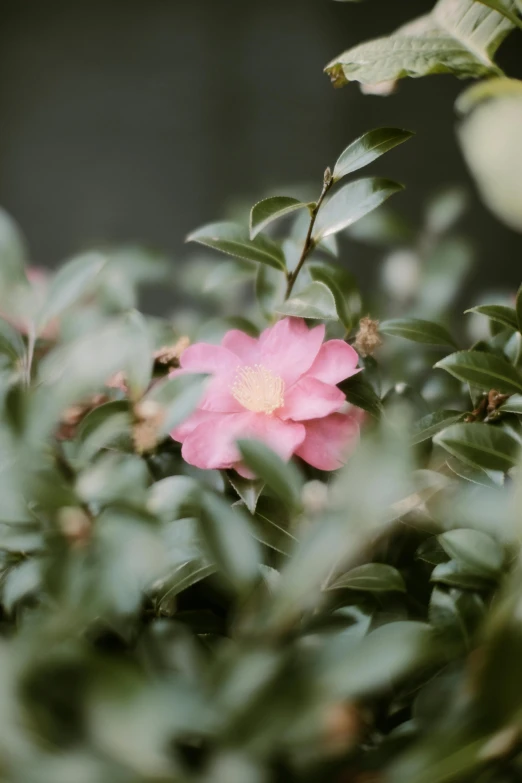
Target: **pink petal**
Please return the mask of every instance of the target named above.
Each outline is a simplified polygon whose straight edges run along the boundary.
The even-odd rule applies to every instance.
[[[276,416],[270,416],[263,414],[254,414],[250,421],[246,432],[242,437],[260,440],[280,456],[285,461],[289,460],[292,455],[303,442],[306,434],[305,426],[301,423],[290,421],[283,421]]]
[[[259,346],[259,341],[239,330],[230,330],[224,336],[221,343],[221,346],[231,351],[242,360],[245,364],[254,364],[258,362]]]
[[[231,392],[231,388],[236,377],[236,369],[231,372],[227,370],[224,374],[220,374],[210,379],[204,396],[199,405],[202,410],[224,413],[235,413],[244,412],[245,408],[235,399]]]
[[[182,443],[191,432],[202,423],[212,426],[220,417],[211,412],[197,409],[187,419],[171,431],[170,435],[175,440]]]
[[[202,469],[228,469],[241,458],[236,445],[236,440],[243,436],[248,427],[248,420],[255,415],[249,412],[244,413],[222,414],[210,414],[214,417],[212,421],[204,421],[188,434],[183,444],[182,455],[186,462]]]
[[[279,454],[282,459],[288,460],[305,438],[305,426],[299,423],[281,421],[275,417],[244,411],[246,412],[221,415],[213,414],[213,420],[203,421],[185,437],[182,452],[183,458],[190,464],[203,469],[228,469],[240,462],[240,454],[235,442],[240,439],[259,439]]]
[[[181,354],[180,363],[182,369],[193,372],[208,373],[216,373],[232,369],[238,365],[239,361],[238,357],[229,350],[221,346],[204,343],[197,343],[190,346]]]
[[[346,400],[345,396],[336,386],[327,384],[307,375],[299,380],[285,393],[285,406],[278,412],[278,416],[284,420],[289,419],[297,421],[321,418],[338,411]]]
[[[325,328],[322,324],[309,330],[304,320],[299,318],[285,318],[263,332],[259,339],[260,354],[259,363],[281,377],[285,381],[287,388],[298,380],[312,365],[318,353],[324,338]]]
[[[296,455],[311,465],[321,470],[329,471],[339,469],[344,463],[357,444],[359,433],[358,417],[351,414],[334,413],[327,417],[306,422],[306,437],[304,442],[296,451]]]
[[[326,383],[332,384],[336,384],[360,371],[357,367],[359,357],[356,351],[349,345],[343,341],[338,339],[331,340],[323,344],[314,362],[309,371],[309,375]]]

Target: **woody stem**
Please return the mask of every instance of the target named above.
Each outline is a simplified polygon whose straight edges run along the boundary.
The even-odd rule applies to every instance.
[[[285,296],[286,301],[290,296],[298,276],[308,256],[315,246],[312,235],[317,216],[321,207],[325,197],[333,184],[333,178],[330,169],[327,168],[324,175],[323,186],[322,191],[318,200],[311,210],[310,222],[301,255],[297,265],[292,273],[288,277],[287,287]]]

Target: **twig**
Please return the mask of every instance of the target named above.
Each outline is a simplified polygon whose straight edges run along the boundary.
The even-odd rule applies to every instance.
[[[323,187],[322,191],[318,200],[311,211],[310,223],[301,255],[298,263],[294,271],[289,275],[285,297],[285,301],[290,297],[295,283],[300,272],[309,254],[314,247],[314,243],[312,239],[312,234],[318,213],[325,197],[333,184],[333,178],[330,168],[327,168],[324,174]]]

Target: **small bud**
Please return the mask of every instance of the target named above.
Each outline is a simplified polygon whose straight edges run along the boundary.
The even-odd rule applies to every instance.
[[[163,346],[154,352],[153,357],[156,362],[161,365],[165,365],[171,368],[179,367],[179,360],[181,355],[190,343],[190,339],[186,336],[181,336],[173,346]]]
[[[314,480],[305,484],[302,491],[302,501],[305,512],[309,514],[318,514],[326,509],[328,502],[328,488],[326,484],[320,481]]]
[[[511,754],[520,742],[521,738],[520,730],[518,726],[513,725],[506,727],[495,734],[485,743],[479,752],[478,756],[480,760],[488,762],[505,757]]]
[[[329,186],[332,180],[332,173],[330,167],[327,167],[324,173],[324,184]]]
[[[325,717],[325,741],[327,749],[331,754],[339,754],[344,753],[356,745],[360,739],[362,731],[362,721],[359,709],[355,705],[351,704],[339,703],[329,707]]]
[[[368,316],[361,318],[359,324],[359,328],[354,345],[355,350],[363,357],[372,356],[377,349],[382,345],[382,339],[379,333],[379,321],[373,320]]]
[[[128,392],[128,388],[126,383],[126,379],[125,375],[123,371],[119,371],[109,378],[105,385],[110,388],[118,389],[126,393]]]
[[[58,519],[59,525],[64,535],[72,545],[83,545],[88,541],[91,531],[91,521],[87,513],[82,509],[78,507],[64,507],[60,509]]]
[[[145,452],[151,451],[157,446],[160,436],[160,430],[165,418],[165,410],[159,403],[153,400],[145,400],[138,403],[134,408],[135,423],[133,430],[133,438],[136,451],[141,454]]]
[[[63,412],[60,421],[56,434],[57,440],[69,440],[74,438],[78,426],[82,419],[92,410],[108,400],[107,396],[102,394],[95,394],[88,400],[83,403],[76,404],[69,407]]]

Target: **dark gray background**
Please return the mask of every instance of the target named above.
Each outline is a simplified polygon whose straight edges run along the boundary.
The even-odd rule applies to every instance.
[[[449,76],[402,82],[399,92],[391,98],[363,97],[355,85],[334,91],[321,69],[346,47],[389,30],[432,6],[431,0],[369,0],[363,4],[317,0],[74,0],[0,0],[0,203],[23,225],[35,263],[54,265],[84,245],[99,240],[119,241],[138,240],[167,250],[177,261],[187,256],[182,237],[198,224],[221,217],[231,196],[255,200],[280,183],[320,181],[324,169],[359,132],[380,125],[397,125],[417,131],[416,138],[373,165],[376,172],[404,181],[408,191],[396,198],[395,206],[418,217],[423,200],[434,190],[449,183],[470,183],[456,143],[453,101],[463,85]],[[522,238],[499,225],[474,198],[465,226],[473,232],[480,256],[481,285],[506,283],[518,286]],[[509,74],[522,76],[522,36],[514,32],[500,52],[499,60]],[[360,245],[348,249],[352,266],[366,257]]]

